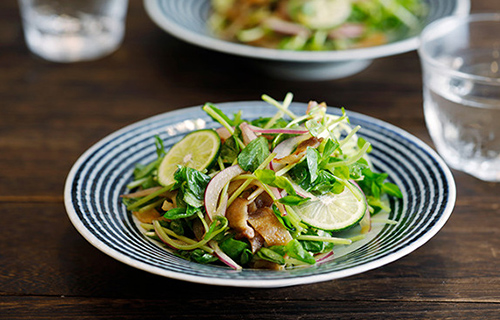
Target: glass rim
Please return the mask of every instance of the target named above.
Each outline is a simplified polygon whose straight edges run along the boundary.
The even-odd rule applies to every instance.
[[[484,13],[475,13],[463,15],[454,15],[442,18],[432,22],[423,29],[419,37],[418,53],[423,63],[429,64],[431,66],[438,69],[442,72],[453,76],[490,84],[500,85],[500,78],[496,78],[485,76],[476,75],[452,69],[430,55],[427,51],[423,49],[423,43],[427,42],[429,39],[433,39],[437,37],[435,31],[441,26],[446,24],[461,25],[468,24],[474,22],[496,22],[500,23],[500,12]]]

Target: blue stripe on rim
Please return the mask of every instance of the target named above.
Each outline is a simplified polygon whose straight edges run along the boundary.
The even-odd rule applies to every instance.
[[[182,126],[191,117],[199,117],[206,127],[215,127],[215,123],[201,111],[199,106],[172,112],[147,119],[125,128],[107,137],[86,152],[77,162],[68,177],[66,188],[66,204],[70,218],[80,232],[94,245],[114,258],[141,269],[174,278],[197,282],[225,285],[271,287],[322,281],[359,273],[390,262],[412,251],[429,239],[444,224],[453,207],[455,196],[454,182],[447,168],[431,149],[409,134],[384,122],[359,114],[348,112],[351,122],[362,126],[360,134],[373,144],[372,160],[377,170],[390,172],[390,179],[399,185],[405,195],[404,201],[391,201],[392,211],[390,218],[400,221],[397,225],[386,225],[376,237],[362,246],[331,262],[307,268],[280,272],[256,270],[245,270],[241,272],[234,272],[225,267],[201,265],[183,260],[169,253],[142,235],[131,217],[120,202],[119,195],[125,192],[135,163],[140,162],[145,163],[155,159],[155,150],[152,137],[158,132],[164,140],[167,148],[179,140],[188,130]],[[262,102],[221,103],[219,107],[229,114],[242,109],[244,118],[254,118],[258,115],[271,115],[276,111],[267,104]],[[294,103],[291,109],[298,113],[303,113],[306,104]],[[340,110],[331,107],[329,112],[339,114]],[[171,133],[164,132],[166,127]]]

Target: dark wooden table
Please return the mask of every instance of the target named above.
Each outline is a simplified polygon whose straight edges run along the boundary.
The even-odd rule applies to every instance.
[[[115,130],[149,116],[210,101],[258,100],[262,92],[281,99],[289,91],[294,92],[296,101],[318,100],[376,117],[400,127],[432,145],[424,123],[422,108],[420,63],[415,52],[377,60],[366,70],[350,78],[335,81],[307,82],[278,80],[259,73],[241,59],[204,50],[184,43],[168,35],[154,25],[146,14],[141,1],[131,1],[125,41],[120,49],[110,56],[94,62],[67,64],[50,63],[30,54],[24,43],[16,0],[0,1],[0,216],[0,319],[140,319],[167,318],[200,319],[216,317],[220,319],[403,319],[500,319],[500,184],[486,183],[454,170],[458,191],[456,206],[450,220],[434,238],[413,253],[384,267],[351,277],[322,283],[277,289],[247,289],[200,285],[163,278],[125,265],[105,255],[88,243],[71,225],[64,208],[62,192],[65,179],[72,164],[90,146]],[[472,11],[500,10],[499,1],[474,0]]]

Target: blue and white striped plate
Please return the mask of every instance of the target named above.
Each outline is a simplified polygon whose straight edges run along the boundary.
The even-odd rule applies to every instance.
[[[404,199],[391,202],[392,211],[388,217],[398,222],[394,225],[376,224],[367,238],[347,247],[340,247],[335,253],[336,259],[322,264],[300,269],[281,271],[253,270],[234,271],[227,267],[203,265],[181,259],[168,252],[142,234],[135,221],[122,204],[119,196],[127,191],[125,185],[131,181],[135,163],[147,163],[155,159],[154,135],[160,135],[167,149],[181,139],[187,132],[202,128],[212,128],[218,125],[201,110],[199,106],[166,113],[147,119],[126,127],[104,138],[83,154],[74,165],[67,178],[65,188],[65,204],[70,219],[78,231],[93,245],[110,256],[131,266],[156,274],[176,279],[206,284],[247,287],[278,287],[326,281],[361,273],[384,265],[403,257],[424,244],[442,228],[452,212],[456,196],[455,182],[450,171],[443,161],[432,149],[410,134],[392,125],[358,113],[347,112],[352,124],[363,126],[359,134],[372,143],[373,149],[371,156],[376,170],[387,172],[392,182],[396,183],[402,191]],[[242,109],[244,118],[249,119],[273,115],[276,109],[263,102],[250,101],[225,103],[217,105],[228,115]],[[302,103],[292,103],[291,110],[298,114],[304,114],[306,105]],[[329,113],[340,114],[340,109],[329,108]]]

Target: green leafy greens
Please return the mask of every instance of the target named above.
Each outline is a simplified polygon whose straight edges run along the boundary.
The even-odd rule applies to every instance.
[[[372,215],[391,210],[389,199],[404,196],[398,186],[390,181],[388,174],[374,171],[368,155],[373,148],[369,142],[357,134],[360,127],[352,127],[344,109],[340,115],[328,115],[326,104],[311,102],[306,113],[300,117],[289,110],[292,97],[289,93],[281,103],[264,94],[263,99],[278,109],[273,117],[263,117],[250,121],[243,119],[241,111],[230,117],[215,105],[208,103],[202,109],[227,132],[219,137],[221,141],[212,165],[200,170],[179,164],[173,176],[173,183],[167,186],[158,183],[158,167],[169,154],[159,136],[153,137],[157,158],[149,164],[136,164],[133,173],[133,181],[128,184],[133,193],[123,196],[123,202],[141,222],[147,236],[168,246],[178,256],[197,263],[210,264],[224,263],[235,269],[246,267],[272,267],[278,269],[312,265],[332,254],[332,249],[339,245],[348,245],[354,240],[339,237],[336,227],[323,228],[322,221],[311,221],[310,216],[305,218],[303,208],[334,205],[352,211],[354,219],[342,227],[364,230],[362,224],[370,223],[370,219],[361,219],[367,214]],[[278,160],[277,151],[283,142],[290,154]],[[253,130],[257,138],[252,138],[246,130]],[[347,196],[350,202],[336,204]],[[313,220],[325,210],[311,215]],[[301,142],[308,142],[307,147],[301,146]]]

